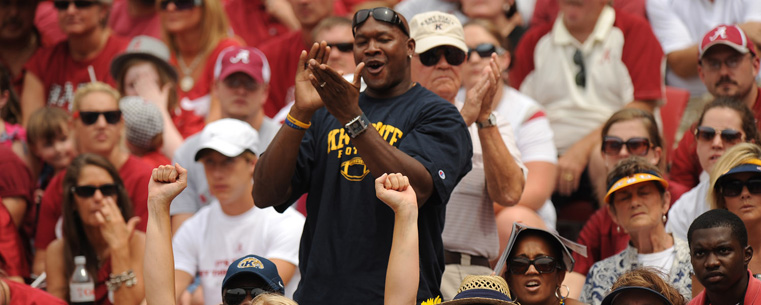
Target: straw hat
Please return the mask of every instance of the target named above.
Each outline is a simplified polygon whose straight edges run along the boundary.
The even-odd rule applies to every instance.
[[[470,304],[515,305],[510,296],[508,285],[502,277],[489,275],[468,275],[462,282],[457,294],[453,300],[441,303],[449,305]]]

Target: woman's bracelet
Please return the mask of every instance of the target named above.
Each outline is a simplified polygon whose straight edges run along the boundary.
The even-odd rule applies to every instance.
[[[131,287],[137,284],[137,279],[133,271],[131,269],[119,274],[115,274],[111,273],[109,276],[109,280],[106,281],[106,284],[109,291],[114,291],[118,290],[123,283],[127,287]]]
[[[308,129],[311,125],[311,122],[307,123],[302,122],[295,118],[289,114],[288,113],[285,123],[288,126],[298,130],[304,130]]]

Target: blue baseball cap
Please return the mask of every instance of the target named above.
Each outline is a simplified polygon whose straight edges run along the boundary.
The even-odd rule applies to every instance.
[[[247,255],[236,260],[229,266],[222,284],[222,289],[223,293],[230,279],[240,275],[250,275],[262,279],[269,287],[261,287],[281,294],[285,294],[284,286],[281,278],[278,273],[276,265],[268,259],[255,255]]]

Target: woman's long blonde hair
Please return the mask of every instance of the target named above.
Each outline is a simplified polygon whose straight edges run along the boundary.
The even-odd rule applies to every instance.
[[[253,300],[251,305],[299,305],[296,302],[282,295],[273,293],[267,293],[258,296]]]
[[[222,39],[229,36],[229,22],[220,0],[202,0],[201,7],[202,11],[200,32],[198,36],[199,45],[203,47],[200,55],[205,55],[215,48]],[[178,47],[174,35],[168,32],[164,26],[162,26],[162,34],[170,50],[174,54],[178,54]],[[157,0],[157,6],[159,5]]]
[[[710,187],[708,191],[707,198],[711,209],[727,209],[725,200],[723,195],[719,192],[717,182],[719,177],[733,168],[748,162],[753,159],[761,159],[761,146],[751,143],[740,143],[731,148],[722,155],[714,166],[710,174]]]

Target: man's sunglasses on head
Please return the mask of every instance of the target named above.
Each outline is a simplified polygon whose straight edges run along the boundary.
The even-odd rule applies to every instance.
[[[397,13],[391,9],[384,7],[377,7],[372,9],[363,9],[356,12],[353,18],[352,25],[352,31],[353,35],[356,35],[356,29],[363,23],[371,16],[377,21],[381,21],[392,24],[398,27],[405,35],[409,36],[409,32],[406,27],[404,23]]]

